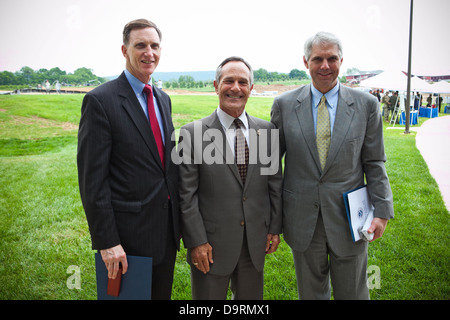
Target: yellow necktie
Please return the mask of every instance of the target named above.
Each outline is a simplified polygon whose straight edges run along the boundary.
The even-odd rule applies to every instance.
[[[326,105],[326,100],[325,96],[322,96],[321,100],[318,107],[317,121],[316,136],[316,141],[322,170],[324,169],[329,149],[331,139],[330,122],[329,114],[328,109]]]

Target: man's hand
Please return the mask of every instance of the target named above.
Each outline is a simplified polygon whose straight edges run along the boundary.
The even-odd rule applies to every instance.
[[[388,222],[388,220],[386,219],[378,218],[374,218],[371,224],[371,225],[367,231],[369,232],[367,233],[373,233],[375,232],[373,239],[370,242],[382,237],[383,234],[385,229]]]
[[[279,235],[273,234],[267,234],[267,239],[265,252],[267,253],[265,254],[270,254],[276,251],[280,242],[280,238]]]
[[[209,272],[210,270],[210,263],[213,263],[212,254],[212,248],[209,243],[206,243],[199,246],[193,248],[191,252],[191,259],[194,266],[199,270],[205,274]]]
[[[122,274],[126,274],[128,266],[126,255],[121,244],[116,246],[108,249],[100,250],[101,255],[104,262],[108,271],[108,278],[112,279],[116,278],[119,267],[119,263],[123,264],[122,265]]]

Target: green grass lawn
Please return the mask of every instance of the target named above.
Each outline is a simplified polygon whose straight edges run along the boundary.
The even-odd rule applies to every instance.
[[[19,96],[0,96],[0,219],[0,299],[32,300],[37,299],[96,299],[94,260],[87,224],[79,196],[76,163],[77,125],[79,120],[82,95],[23,95]],[[394,195],[395,220],[390,221],[383,238],[369,245],[369,276],[375,286],[370,292],[373,300],[398,299],[437,299],[446,300],[450,298],[449,214],[444,204],[439,190],[415,144],[415,132],[405,136],[402,130],[385,130],[385,143],[388,160],[386,165]],[[265,269],[265,299],[286,300],[297,299],[295,275],[291,252],[288,246],[283,242],[276,253],[267,257]],[[216,96],[172,96],[174,124],[176,128],[210,114],[219,104]],[[186,251],[182,249],[177,258],[173,295],[173,299],[191,299],[190,286],[190,271],[185,259]],[[255,97],[249,100],[247,111],[252,115],[269,120],[273,98]],[[74,269],[80,271],[81,289],[69,289]],[[427,119],[420,118],[420,124]]]

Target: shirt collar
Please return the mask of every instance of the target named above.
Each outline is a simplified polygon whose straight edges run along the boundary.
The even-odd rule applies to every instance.
[[[225,130],[231,129],[232,126],[235,119],[235,118],[231,116],[225,112],[219,107],[217,109],[217,113],[219,120],[224,128],[225,128]],[[246,116],[245,109],[239,117],[238,117],[242,122],[243,123],[245,128],[248,128],[248,121]]]
[[[336,107],[337,106],[340,84],[338,80],[337,83],[331,90],[324,94],[327,100],[328,105],[332,108]],[[322,93],[315,88],[312,82],[311,83],[311,90],[313,101],[313,105],[316,109],[317,108],[323,95]]]
[[[124,71],[127,79],[133,89],[133,90],[135,93],[136,94],[142,94],[145,84],[138,79],[133,75],[126,69]],[[149,85],[152,86],[152,78],[150,77]]]

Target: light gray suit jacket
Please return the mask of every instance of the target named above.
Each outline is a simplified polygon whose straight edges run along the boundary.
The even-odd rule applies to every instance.
[[[235,267],[240,256],[245,230],[249,249],[252,261],[257,270],[262,271],[264,266],[266,238],[268,233],[280,234],[282,230],[281,193],[282,178],[280,168],[272,175],[261,175],[261,168],[269,166],[264,165],[258,160],[256,164],[249,164],[245,185],[243,185],[236,164],[227,162],[227,155],[233,159],[233,155],[215,110],[211,115],[197,122],[197,127],[201,122],[200,141],[193,122],[181,128],[180,133],[179,151],[184,147],[193,150],[195,143],[200,143],[201,153],[206,149],[205,154],[211,154],[211,149],[222,163],[205,164],[204,158],[201,164],[189,164],[184,161],[179,166],[180,178],[179,182],[181,214],[182,236],[184,244],[188,249],[188,262],[192,263],[190,258],[191,248],[208,242],[213,248],[213,263],[210,270],[210,274],[221,275],[231,274]],[[247,115],[250,129],[260,130],[265,129],[275,129],[274,125],[269,122]],[[261,137],[255,134],[250,136],[250,148],[257,146]],[[268,152],[272,151],[268,139]],[[186,141],[187,134],[191,137],[191,141]],[[194,159],[193,152],[189,158]],[[220,133],[221,137],[217,137],[216,133]]]
[[[328,241],[332,249],[339,255],[353,255],[363,252],[366,242],[353,243],[347,218],[343,198],[343,193],[364,185],[366,179],[370,196],[375,208],[374,217],[390,219],[394,217],[392,193],[384,164],[386,160],[384,149],[382,120],[377,99],[365,93],[342,86],[340,87],[337,110],[327,162],[322,173],[316,144],[311,102],[312,97],[310,84],[276,97],[271,111],[272,121],[280,131],[280,154],[285,156],[285,163],[283,187],[283,232],[285,240],[294,250],[302,252],[307,249],[313,236],[319,212],[321,210]]]

